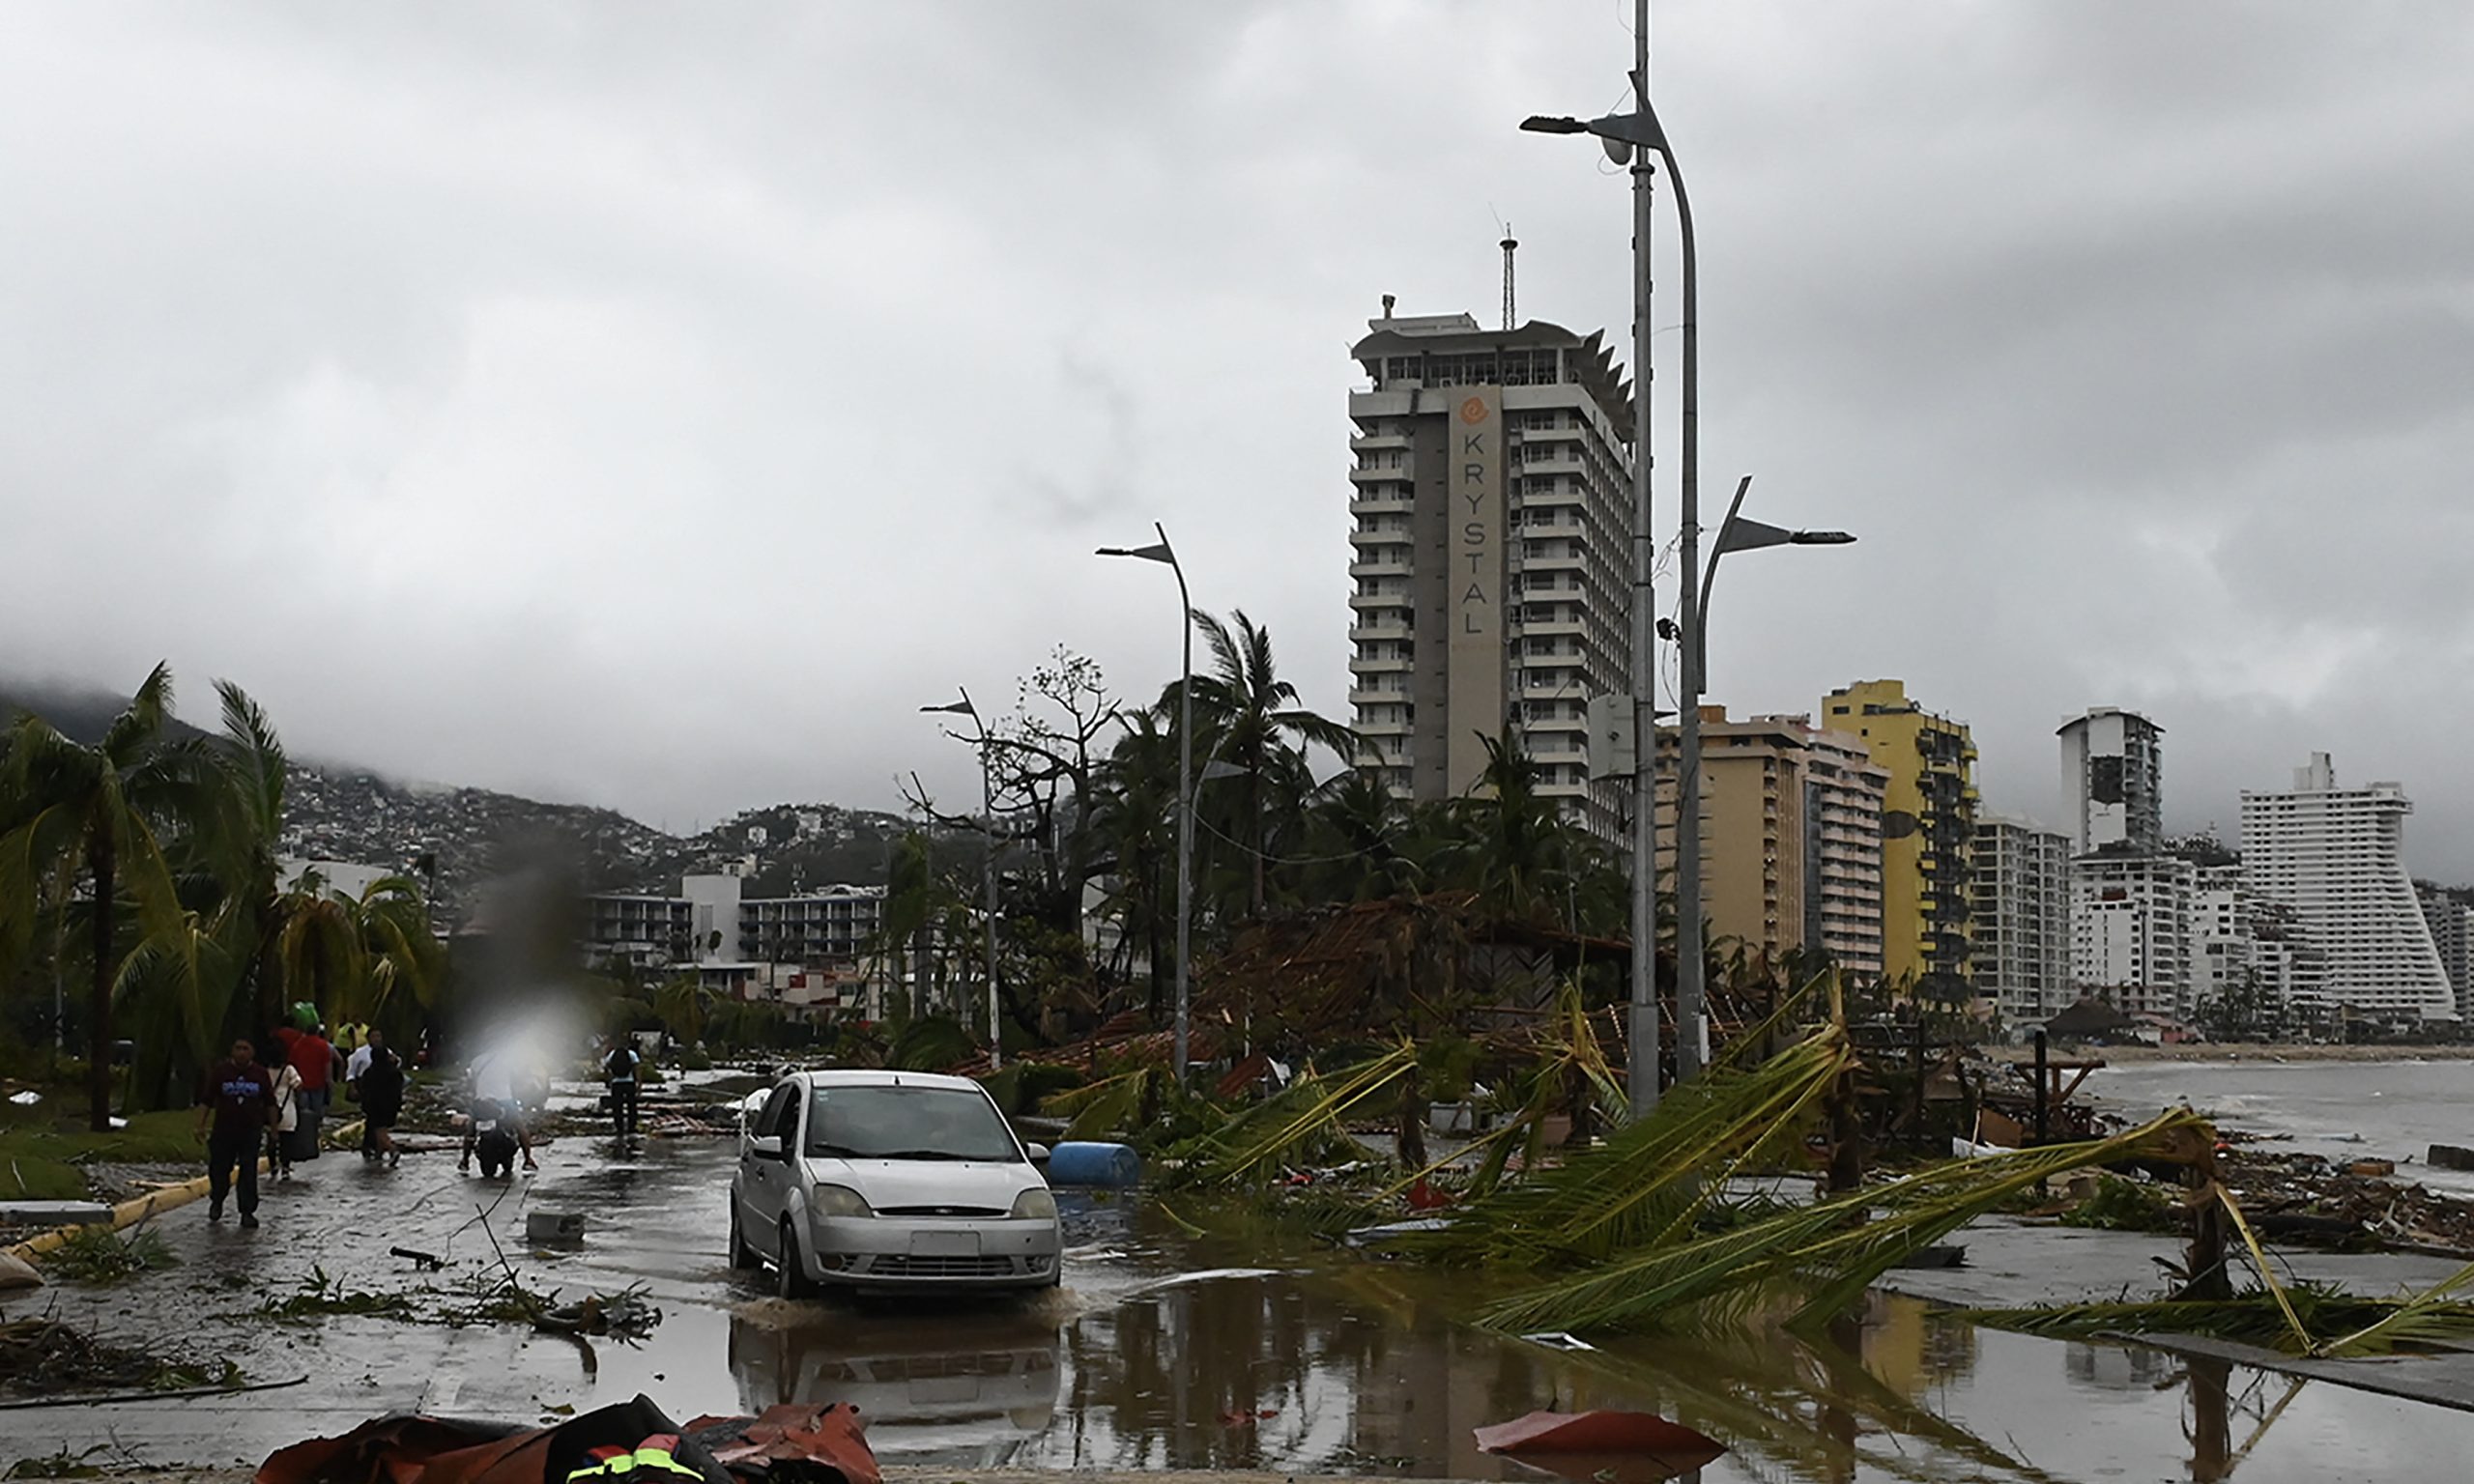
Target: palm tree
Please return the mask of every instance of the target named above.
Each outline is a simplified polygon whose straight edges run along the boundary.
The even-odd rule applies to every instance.
[[[1452,885],[1475,892],[1483,904],[1508,918],[1534,919],[1554,915],[1582,853],[1575,833],[1553,801],[1537,792],[1538,767],[1527,758],[1509,725],[1500,737],[1481,737],[1488,756],[1476,792],[1453,803],[1456,837],[1443,852],[1441,864]]]
[[[158,664],[94,747],[74,743],[37,716],[21,717],[12,729],[0,797],[7,797],[12,826],[0,840],[0,940],[19,945],[32,930],[43,878],[67,862],[76,862],[89,892],[92,966],[88,1010],[89,1062],[87,1070],[90,1128],[100,1132],[109,1128],[112,1073],[114,990],[124,960],[114,946],[124,891],[133,903],[142,939],[161,946],[175,965],[188,970],[176,978],[191,1042],[201,1055],[209,1033],[195,992],[194,925],[182,908],[157,827],[196,812],[207,759],[197,743],[163,740],[172,706],[172,680],[167,665]]]
[[[1102,793],[1094,811],[1094,824],[1111,856],[1115,885],[1110,903],[1118,914],[1122,940],[1129,945],[1139,937],[1146,945],[1148,967],[1147,1009],[1156,1021],[1165,1000],[1164,974],[1168,962],[1162,930],[1170,914],[1165,905],[1176,861],[1177,753],[1174,731],[1163,725],[1163,714],[1156,710],[1120,713],[1123,734],[1118,738],[1101,774]]]
[[[1239,609],[1234,632],[1214,615],[1196,611],[1192,617],[1201,626],[1213,657],[1213,672],[1194,679],[1194,698],[1198,740],[1208,736],[1214,743],[1204,756],[1216,757],[1239,769],[1247,781],[1252,911],[1258,917],[1264,909],[1267,843],[1266,790],[1277,778],[1299,769],[1305,751],[1319,744],[1353,761],[1360,742],[1352,728],[1300,707],[1296,686],[1278,676],[1269,632]],[[1163,706],[1175,702],[1174,685]]]
[[[1416,820],[1393,794],[1380,769],[1360,767],[1338,776],[1318,789],[1308,811],[1309,893],[1317,900],[1363,901],[1414,895],[1424,887],[1425,873],[1409,838]]]
[[[425,1009],[433,1000],[444,955],[430,929],[427,909],[417,885],[407,876],[388,876],[369,883],[359,897],[330,890],[313,870],[278,899],[274,916],[281,924],[273,949],[286,985],[304,987],[321,1015],[331,1020],[374,1021],[401,1004],[399,990]]]

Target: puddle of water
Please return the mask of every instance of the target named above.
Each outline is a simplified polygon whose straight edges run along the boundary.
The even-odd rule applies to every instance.
[[[931,1304],[787,1303],[767,1297],[765,1275],[731,1272],[722,1251],[730,1150],[684,1140],[655,1142],[620,1163],[559,1157],[488,1219],[511,1242],[532,1209],[588,1213],[586,1242],[562,1253],[515,1257],[532,1282],[573,1295],[644,1283],[666,1318],[645,1345],[597,1341],[594,1374],[572,1344],[488,1327],[457,1331],[341,1319],[301,1332],[248,1322],[249,1288],[283,1293],[317,1263],[365,1283],[411,1281],[381,1254],[389,1240],[446,1249],[466,1271],[489,1246],[470,1225],[489,1193],[438,1163],[394,1179],[320,1178],[276,1199],[261,1241],[189,1220],[173,1233],[187,1262],[169,1285],[83,1295],[81,1318],[136,1325],[154,1301],[231,1311],[225,1329],[260,1373],[316,1372],[315,1388],[240,1400],[224,1419],[197,1410],[191,1433],[157,1432],[148,1456],[187,1460],[210,1432],[251,1457],[304,1432],[303,1406],[339,1424],[392,1407],[444,1404],[524,1421],[647,1393],[675,1415],[759,1411],[784,1400],[854,1403],[888,1463],[1088,1469],[1232,1468],[1494,1479],[1531,1476],[1473,1446],[1471,1429],[1542,1409],[1627,1408],[1658,1413],[1728,1442],[1734,1451],[1699,1471],[1701,1481],[2221,1479],[2238,1455],[2240,1484],[2447,1476],[2470,1425],[2460,1413],[2221,1365],[2189,1365],[2157,1353],[1982,1332],[1891,1298],[1815,1343],[1751,1330],[1704,1339],[1597,1337],[1596,1350],[1569,1351],[1478,1331],[1459,1322],[1486,1280],[1328,1250],[1240,1214],[1213,1213],[1202,1239],[1143,1201],[1067,1194],[1065,1287],[1031,1298]],[[128,1414],[92,1422],[145,1442]]]

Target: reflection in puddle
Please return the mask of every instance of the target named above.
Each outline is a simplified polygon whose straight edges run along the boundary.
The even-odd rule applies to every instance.
[[[590,1261],[670,1269],[677,1308],[648,1350],[606,1361],[603,1391],[645,1380],[655,1394],[705,1410],[757,1411],[785,1400],[853,1403],[888,1463],[1108,1470],[1241,1468],[1481,1479],[1533,1478],[1508,1459],[1477,1452],[1471,1430],[1538,1410],[1621,1409],[1655,1413],[1725,1441],[1731,1452],[1681,1476],[1710,1484],[1771,1481],[2192,1479],[2248,1484],[2425,1476],[2460,1451],[2465,1418],[2439,1409],[2125,1347],[2065,1343],[1970,1327],[1908,1299],[1885,1298],[1809,1342],[1755,1327],[1703,1336],[1594,1337],[1596,1349],[1570,1351],[1478,1331],[1460,1323],[1484,1280],[1326,1251],[1237,1216],[1215,1215],[1215,1236],[1195,1240],[1140,1201],[1069,1202],[1065,1289],[1037,1299],[925,1306],[791,1303],[760,1297],[761,1279],[725,1273],[716,1241],[685,1249],[618,1224]],[[641,1200],[704,1186],[668,1171],[625,1197]],[[710,1266],[695,1276],[676,1271],[681,1255]]]

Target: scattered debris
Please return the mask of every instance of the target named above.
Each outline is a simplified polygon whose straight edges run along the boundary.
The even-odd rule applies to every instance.
[[[584,1213],[533,1211],[527,1213],[527,1241],[536,1245],[578,1244],[584,1241],[586,1219]]]
[[[108,1389],[156,1391],[205,1386],[223,1387],[239,1384],[242,1373],[230,1361],[199,1364],[108,1344],[63,1323],[48,1319],[26,1319],[0,1325],[0,1390],[26,1397]]]
[[[444,1270],[445,1259],[438,1255],[400,1246],[389,1247],[389,1255],[414,1262],[418,1270],[429,1271]]]
[[[2177,1230],[2181,1221],[2174,1206],[2153,1185],[2108,1173],[2099,1176],[2090,1194],[2059,1217],[2063,1226],[2121,1232],[2166,1233]]]
[[[12,1252],[0,1250],[0,1293],[43,1286],[43,1280],[38,1270]]]
[[[687,1424],[686,1435],[735,1474],[752,1478],[780,1477],[804,1479],[838,1476],[842,1484],[880,1484],[881,1472],[864,1438],[864,1426],[855,1409],[845,1402],[822,1407],[796,1403],[774,1406],[756,1417],[698,1417]]]
[[[1553,1350],[1568,1352],[1594,1352],[1598,1348],[1586,1341],[1566,1331],[1539,1331],[1518,1336],[1524,1341]]]

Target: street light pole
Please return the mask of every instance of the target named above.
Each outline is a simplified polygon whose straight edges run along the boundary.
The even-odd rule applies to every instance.
[[[1792,530],[1739,517],[1752,479],[1748,473],[1740,480],[1695,589],[1694,530],[1689,527],[1683,563],[1684,593],[1680,609],[1683,689],[1680,723],[1678,870],[1679,954],[1682,960],[1679,982],[1679,1080],[1687,1048],[1697,1070],[1701,1048],[1704,966],[1700,956],[1702,866],[1700,847],[1699,789],[1702,750],[1699,702],[1706,691],[1707,633],[1710,599],[1720,559],[1730,552],[1782,545],[1836,545],[1853,543],[1855,536],[1835,530]],[[1683,1019],[1687,985],[1695,1018]],[[1687,928],[1691,953],[1683,953]]]
[[[1173,1026],[1174,1075],[1181,1088],[1187,1081],[1190,1059],[1190,944],[1195,780],[1192,753],[1193,610],[1187,581],[1163,525],[1155,523],[1158,543],[1140,548],[1100,548],[1096,555],[1134,557],[1161,562],[1171,568],[1180,593],[1182,655],[1178,727],[1179,750],[1177,914]]]
[[[1630,164],[1633,193],[1633,326],[1632,551],[1629,674],[1634,750],[1632,776],[1630,963],[1626,1083],[1631,1117],[1644,1118],[1657,1103],[1661,1032],[1656,985],[1655,639],[1654,503],[1652,486],[1651,338],[1654,151],[1674,164],[1651,110],[1648,93],[1648,0],[1636,0],[1632,80],[1635,113],[1583,121],[1570,117],[1532,116],[1520,126],[1525,131],[1597,135],[1614,162]],[[1686,359],[1685,406],[1693,407],[1692,364]],[[1687,299],[1685,346],[1695,348]],[[1686,477],[1698,446],[1687,441]],[[1691,258],[1687,232],[1685,263],[1689,295]],[[1687,413],[1687,440],[1694,436]]]
[[[1677,861],[1678,968],[1676,1080],[1691,1078],[1701,1070],[1706,1037],[1706,989],[1701,905],[1700,725],[1698,692],[1688,686],[1679,705]],[[1688,619],[1695,612],[1699,556],[1697,258],[1694,231],[1684,182],[1672,152],[1662,147],[1675,202],[1681,245],[1682,300],[1682,344],[1679,614]],[[1640,100],[1641,114],[1657,129],[1646,94]],[[1697,624],[1681,648],[1687,653],[1698,640]]]
[[[992,774],[990,743],[992,739],[984,721],[964,688],[959,702],[920,707],[923,712],[966,715],[973,720],[983,780],[983,818],[986,822],[986,846],[983,854],[984,945],[987,985],[987,1022],[990,1041],[990,1070],[1002,1069],[1000,1013],[997,976],[997,900],[994,860],[998,838],[992,804]],[[963,1018],[958,1002],[957,1020]]]
[[[1652,338],[1654,163],[1649,150],[1631,149],[1633,202],[1633,511],[1630,682],[1633,702],[1632,858],[1627,1095],[1632,1118],[1643,1118],[1658,1102],[1661,1028],[1656,980],[1655,636],[1651,343]],[[1636,110],[1648,115],[1648,0],[1636,0],[1632,77]]]

